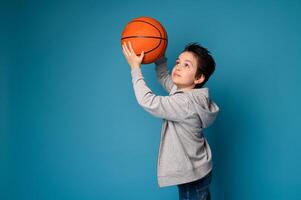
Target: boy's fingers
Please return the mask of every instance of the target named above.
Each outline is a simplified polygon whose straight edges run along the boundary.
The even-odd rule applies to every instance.
[[[128,56],[131,55],[130,51],[129,51],[127,46],[125,42],[123,46],[125,51]]]
[[[129,49],[131,53],[135,53],[133,49],[130,41],[128,41],[129,47]]]
[[[128,40],[129,50],[132,52],[133,49],[132,48],[130,40],[129,42]]]
[[[144,51],[142,51],[140,57],[141,58],[145,57],[144,56]]]

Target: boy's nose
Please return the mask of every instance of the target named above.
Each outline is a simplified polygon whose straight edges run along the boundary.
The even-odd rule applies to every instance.
[[[177,71],[179,71],[183,68],[179,65],[177,65],[176,68]]]

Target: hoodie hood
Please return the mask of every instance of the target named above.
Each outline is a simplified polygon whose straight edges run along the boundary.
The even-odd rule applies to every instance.
[[[209,89],[207,88],[201,88],[199,89],[194,89],[190,91],[191,98],[193,102],[193,105],[199,116],[202,122],[202,127],[205,128],[209,127],[214,121],[216,118],[219,112],[219,108],[216,103],[209,99]]]

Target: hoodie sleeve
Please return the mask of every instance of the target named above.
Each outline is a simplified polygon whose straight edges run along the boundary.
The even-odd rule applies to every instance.
[[[168,74],[167,65],[167,58],[165,57],[161,57],[161,58],[155,61],[155,67],[158,80],[160,83],[169,94],[171,90],[174,85],[174,84],[169,73]]]
[[[136,98],[140,106],[148,112],[154,116],[157,117],[173,121],[181,121],[186,118],[189,110],[189,104],[185,96],[178,94],[173,95],[169,96],[158,96],[154,94],[148,87],[145,82],[140,68],[136,68],[131,70],[132,80],[134,90]]]

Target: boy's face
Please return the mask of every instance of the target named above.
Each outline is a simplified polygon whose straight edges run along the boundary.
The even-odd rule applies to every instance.
[[[176,61],[176,63],[172,71],[172,78],[173,82],[178,88],[179,89],[184,89],[182,90],[190,89],[194,88],[196,84],[203,82],[205,77],[203,75],[198,79],[194,78],[197,70],[197,59],[192,52],[188,52],[186,51],[182,53],[181,53]]]

